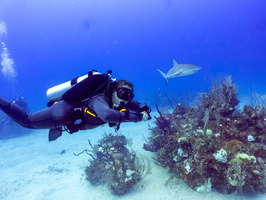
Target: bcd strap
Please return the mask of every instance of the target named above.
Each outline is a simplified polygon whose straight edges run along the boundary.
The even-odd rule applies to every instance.
[[[84,110],[84,112],[94,117],[97,117],[97,114],[90,110],[86,107]]]
[[[129,111],[125,108],[124,108],[119,111],[121,112],[125,112],[125,119],[128,120],[129,120]]]
[[[119,123],[109,123],[109,126],[112,127],[116,125],[115,132],[116,132],[120,129],[121,121],[121,116],[120,114],[120,119]],[[129,111],[125,108],[121,109],[120,108],[119,112],[125,112],[125,116],[126,120],[129,120]]]
[[[85,113],[93,117],[98,117],[98,115],[93,111],[86,107],[87,108],[75,108],[73,114],[72,113],[73,118],[73,122],[68,124],[66,127],[67,127],[70,134],[74,133],[80,130],[81,126],[83,125],[85,121],[84,118],[83,113]],[[109,123],[109,126],[112,127],[116,125],[116,127],[115,131],[118,131],[120,127],[121,121],[121,115],[120,118],[120,122],[118,123]],[[126,108],[119,110],[119,112],[125,112],[125,117],[127,121],[129,118],[129,112]]]

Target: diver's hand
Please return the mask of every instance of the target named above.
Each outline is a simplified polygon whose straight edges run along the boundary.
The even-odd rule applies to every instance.
[[[148,120],[150,118],[148,113],[146,111],[142,111],[144,112],[141,112],[143,116],[141,121],[145,121],[144,122]]]

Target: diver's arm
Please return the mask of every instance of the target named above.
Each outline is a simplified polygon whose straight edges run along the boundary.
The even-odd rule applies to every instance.
[[[150,112],[151,112],[151,108],[145,103],[141,103],[137,101],[133,100],[132,100],[128,102],[126,106],[128,110],[136,113],[143,114],[143,116],[142,121],[146,121],[151,119]]]
[[[114,123],[127,122],[125,121],[132,122],[138,122],[142,120],[143,116],[143,114],[134,112],[121,112],[113,109],[109,107],[108,103],[106,101],[103,97],[102,95],[99,95],[95,97],[94,98],[91,102],[91,106],[90,106],[97,114],[102,120],[108,123]]]

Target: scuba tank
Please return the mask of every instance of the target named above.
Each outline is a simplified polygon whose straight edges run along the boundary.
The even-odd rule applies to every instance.
[[[99,94],[105,90],[107,85],[110,81],[114,81],[111,79],[111,75],[112,71],[110,70],[107,71],[107,74],[102,74],[95,70],[92,70],[88,72],[88,74],[83,76],[74,78],[70,81],[63,83],[48,89],[46,93],[47,97],[50,102],[48,104],[62,99],[71,102],[76,102],[81,101],[90,97],[93,95]]]
[[[83,75],[85,76],[78,77],[69,81],[58,85],[50,88],[47,90],[46,95],[49,101],[54,101],[59,100],[61,99],[63,94],[77,83],[83,80],[89,76],[87,75]]]

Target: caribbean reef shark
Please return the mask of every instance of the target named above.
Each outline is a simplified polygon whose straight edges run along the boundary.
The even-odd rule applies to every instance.
[[[173,66],[166,74],[160,70],[158,68],[158,70],[165,79],[166,81],[166,85],[168,85],[168,80],[171,78],[179,77],[181,76],[194,75],[197,71],[201,69],[201,67],[195,65],[189,64],[178,64],[173,58]]]

